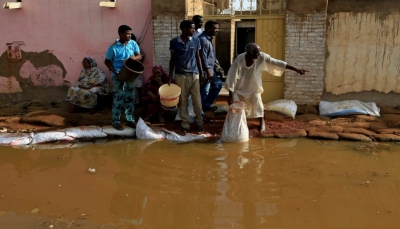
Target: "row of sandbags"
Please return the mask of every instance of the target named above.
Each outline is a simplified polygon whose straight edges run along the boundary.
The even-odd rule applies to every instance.
[[[136,130],[128,127],[123,130],[117,130],[111,126],[97,127],[99,126],[87,126],[75,127],[51,131],[36,133],[33,132],[29,133],[0,133],[0,145],[10,145],[14,146],[21,145],[29,145],[52,142],[63,141],[70,141],[78,139],[91,139],[104,138],[109,136],[128,137],[136,137],[139,139],[147,139],[149,140],[166,139],[177,142],[187,142],[205,139],[213,136],[210,134],[203,134],[197,135],[193,134],[189,134],[182,136],[172,131],[167,130],[163,128],[159,129],[151,129],[141,118],[137,124]]]
[[[374,102],[363,102],[356,100],[346,100],[342,101],[331,102],[327,101],[321,101],[319,104],[319,116],[325,116],[332,117],[348,115],[368,115],[378,117],[380,116],[380,110]],[[268,103],[264,105],[264,109],[268,111],[272,111],[280,113],[294,119],[297,111],[297,106],[295,102],[291,100],[279,99]]]
[[[109,136],[131,137],[135,137],[135,129],[131,128],[126,128],[122,131],[117,131],[111,126],[97,127],[99,126],[83,126],[79,127],[74,127],[52,131],[43,132],[35,133],[34,132],[28,133],[0,133],[0,145],[25,145],[45,143],[49,142],[64,141],[71,141],[77,139],[88,139],[103,138]]]

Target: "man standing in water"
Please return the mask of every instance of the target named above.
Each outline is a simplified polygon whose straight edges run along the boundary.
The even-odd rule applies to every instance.
[[[194,15],[192,19],[194,21],[195,25],[195,30],[193,34],[193,37],[196,37],[200,35],[204,30],[203,27],[202,29],[204,19],[203,18],[201,15]]]
[[[272,58],[267,54],[261,51],[259,46],[254,43],[250,43],[245,48],[246,52],[239,55],[231,66],[226,77],[225,87],[229,92],[228,103],[229,105],[236,101],[242,101],[247,104],[246,113],[246,118],[259,118],[260,122],[260,132],[265,130],[264,115],[264,108],[261,96],[264,90],[262,84],[262,71],[266,71],[275,76],[281,76],[286,68],[295,71],[301,75],[305,74],[308,70],[300,70],[287,64],[286,62]]]
[[[182,120],[180,134],[185,135],[190,129],[188,107],[188,98],[190,94],[193,102],[193,108],[196,115],[196,121],[198,134],[204,132],[202,113],[202,109],[200,91],[200,77],[202,77],[202,67],[199,52],[200,48],[200,42],[198,38],[193,36],[195,28],[194,22],[189,20],[185,20],[180,23],[181,35],[175,38],[170,41],[170,48],[171,56],[169,64],[169,75],[172,76],[175,69],[175,78],[176,84],[182,89],[178,106],[180,115]],[[171,83],[172,78],[171,76],[168,84]]]
[[[212,40],[215,35],[217,35],[219,28],[219,22],[210,20],[205,25],[205,31],[198,36],[201,46],[200,54],[202,61],[203,74],[206,82],[202,82],[200,89],[202,104],[202,109],[204,112],[209,111],[215,111],[217,107],[211,107],[218,95],[222,87],[222,83],[218,76],[215,74],[214,69],[216,58],[214,47]],[[205,121],[211,121],[207,117]]]
[[[132,30],[128,25],[121,25],[118,29],[119,38],[108,48],[105,59],[105,64],[112,73],[113,91],[112,120],[112,126],[119,131],[124,129],[120,122],[121,109],[125,108],[126,125],[135,129],[136,126],[133,114],[134,110],[134,82],[122,82],[121,79],[120,71],[124,65],[124,61],[129,58],[140,61],[142,58],[139,47],[135,41],[131,40]]]

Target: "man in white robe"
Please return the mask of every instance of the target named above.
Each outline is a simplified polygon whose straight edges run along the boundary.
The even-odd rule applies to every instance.
[[[226,77],[225,86],[229,93],[228,103],[229,105],[235,101],[241,101],[246,102],[247,106],[246,111],[246,118],[260,118],[260,131],[265,131],[264,118],[264,107],[261,96],[264,90],[262,84],[262,71],[266,71],[275,76],[280,76],[284,73],[285,69],[289,69],[295,71],[301,75],[305,74],[306,70],[300,70],[287,64],[286,62],[272,58],[268,54],[261,52],[260,48],[256,43],[251,43],[246,46],[246,52],[239,55],[231,66]]]

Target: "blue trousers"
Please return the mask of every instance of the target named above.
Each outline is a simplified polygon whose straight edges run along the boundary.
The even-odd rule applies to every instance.
[[[113,84],[113,93],[112,116],[112,124],[116,124],[120,123],[120,121],[121,109],[125,109],[125,116],[127,121],[135,122],[134,121],[134,115],[133,117],[134,109],[134,90],[135,90],[133,82],[125,82],[119,81],[113,74],[112,78]]]
[[[200,90],[202,106],[203,110],[206,108],[209,108],[213,104],[222,88],[222,82],[216,74],[214,74],[213,81],[212,81],[201,86],[200,85]]]

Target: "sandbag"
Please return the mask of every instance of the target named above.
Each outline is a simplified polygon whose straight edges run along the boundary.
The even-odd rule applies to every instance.
[[[33,134],[31,133],[0,133],[0,145],[10,145],[14,146],[19,145],[27,145],[31,143],[32,141]]]
[[[112,136],[129,137],[135,137],[136,135],[136,131],[134,128],[126,127],[125,126],[123,130],[116,130],[114,127],[110,126],[103,126],[102,131],[104,133],[108,135],[108,136]]]
[[[338,133],[336,134],[340,137],[338,138],[342,140],[361,141],[368,142],[372,141],[372,139],[366,136],[361,134],[349,133]]]
[[[51,126],[64,126],[68,124],[77,124],[81,119],[82,121],[82,116],[79,114],[64,113],[62,112],[55,113],[51,113],[47,111],[33,111],[21,117],[20,123],[29,123],[34,124],[38,123],[45,124]]]
[[[76,139],[81,138],[100,138],[107,137],[107,134],[103,132],[102,133],[102,128],[97,126],[83,126],[79,127],[65,128],[65,134]]]
[[[189,123],[194,123],[196,119],[196,114],[194,113],[193,104],[192,100],[190,95],[189,94],[188,101],[188,108],[187,108],[189,115]],[[179,108],[175,118],[175,121],[179,121],[182,120],[180,115]]]
[[[325,101],[321,101],[319,104],[319,108],[320,116],[327,116],[332,117],[344,115],[356,115],[361,114],[373,116],[378,117],[380,116],[380,110],[376,105],[374,102],[363,102],[356,100],[346,100],[342,101],[332,102]]]
[[[69,141],[74,140],[74,138],[70,136],[67,136],[64,131],[48,131],[50,132],[35,133],[32,140],[31,144],[35,144],[51,142],[58,141]]]
[[[330,132],[318,131],[314,129],[315,130],[309,130],[308,133],[307,137],[311,138],[320,139],[334,140],[338,140],[339,138],[339,136],[335,133]]]
[[[264,110],[277,112],[284,115],[292,118],[295,119],[296,112],[297,110],[297,106],[295,102],[291,100],[281,99],[273,101],[272,101],[264,105]]]
[[[345,133],[353,133],[362,134],[368,136],[375,135],[376,133],[372,131],[367,130],[363,128],[344,128],[343,131]]]
[[[373,139],[381,142],[392,142],[390,141],[399,142],[400,140],[400,136],[392,134],[378,134],[371,136]]]
[[[400,129],[394,128],[384,128],[386,129],[382,129],[375,131],[379,134],[396,134],[396,135],[400,134]]]
[[[162,131],[155,130],[146,125],[146,123],[140,118],[136,126],[136,135],[138,139],[156,140],[165,138],[165,133]]]
[[[184,136],[182,136],[172,131],[167,130],[163,130],[165,133],[165,138],[172,141],[182,143],[186,142],[190,142],[200,140],[202,140],[212,136],[211,134],[203,134],[197,135],[188,133]]]
[[[249,140],[249,130],[247,124],[246,116],[245,111],[246,107],[246,103],[237,101],[230,105],[225,121],[222,132],[221,137],[221,141],[226,142],[244,142]]]

